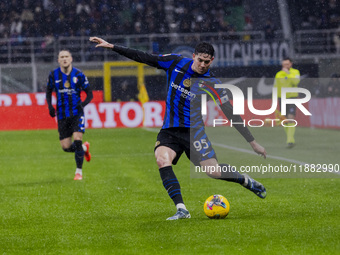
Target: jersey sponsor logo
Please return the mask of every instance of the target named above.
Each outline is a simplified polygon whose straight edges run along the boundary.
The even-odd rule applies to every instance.
[[[55,83],[59,83],[63,80],[55,80]]]
[[[68,95],[75,94],[76,94],[76,91],[73,89],[59,89],[58,92],[61,93],[67,93]]]
[[[175,67],[175,72],[181,73],[185,73],[184,72],[176,68]]]
[[[64,84],[65,89],[66,88],[69,88],[70,86],[70,82],[68,81],[67,80]]]
[[[196,94],[195,94],[181,86],[173,82],[171,83],[171,87],[172,87],[177,90],[181,92],[181,97],[185,98],[189,100],[191,100],[195,98],[196,96]]]

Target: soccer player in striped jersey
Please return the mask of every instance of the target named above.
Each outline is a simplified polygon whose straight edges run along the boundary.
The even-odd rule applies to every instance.
[[[219,166],[229,167],[227,164],[218,164],[216,155],[208,138],[205,133],[200,107],[196,107],[194,102],[200,86],[208,85],[207,82],[217,82],[218,80],[212,77],[209,68],[214,58],[214,50],[211,44],[203,42],[197,45],[192,59],[183,57],[177,54],[157,55],[150,54],[137,50],[109,43],[102,39],[97,37],[91,37],[90,41],[97,43],[96,47],[108,48],[128,58],[166,71],[167,75],[168,94],[166,100],[166,108],[163,126],[158,135],[155,147],[155,155],[161,177],[164,187],[175,204],[177,209],[176,214],[167,220],[174,220],[192,217],[184,204],[179,183],[171,166],[176,164],[183,151],[195,166],[207,167],[212,166],[216,168]],[[242,175],[233,168],[229,171],[223,172],[206,172],[211,177],[217,179],[239,183],[256,194],[261,198],[265,198],[266,194],[266,190],[263,185],[246,175]],[[236,128],[249,143],[255,152],[266,157],[266,152],[264,148],[256,142],[247,127],[239,124]],[[234,122],[241,122],[242,118],[233,114],[233,109],[224,91],[220,91],[223,102],[220,106],[225,115],[230,119],[231,117]],[[192,84],[192,78],[202,79],[202,84]],[[203,145],[200,150],[195,145],[198,141]]]
[[[58,57],[59,68],[58,68],[50,72],[48,80],[46,94],[46,99],[48,106],[50,116],[53,117],[57,116],[59,137],[61,146],[64,151],[75,153],[76,169],[74,180],[82,180],[82,168],[84,156],[87,162],[91,160],[90,145],[87,141],[82,145],[83,134],[85,133],[85,118],[83,108],[92,100],[93,96],[91,88],[86,76],[79,70],[72,66],[72,56],[69,50],[60,50]],[[57,101],[56,110],[52,104],[52,93],[54,90],[56,94]],[[85,100],[82,103],[80,95],[82,89],[85,91],[87,96]],[[72,141],[72,135],[74,140]]]

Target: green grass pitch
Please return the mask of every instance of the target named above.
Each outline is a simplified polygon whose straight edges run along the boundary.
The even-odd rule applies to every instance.
[[[191,219],[171,222],[164,220],[175,213],[175,208],[162,185],[153,153],[157,133],[141,129],[88,129],[84,138],[91,143],[92,159],[91,163],[84,162],[84,180],[73,181],[75,166],[73,154],[63,152],[59,145],[57,130],[0,132],[0,254],[340,254],[340,219],[339,176],[334,174],[329,178],[263,178],[259,179],[267,188],[268,196],[264,201],[237,184],[204,178],[190,178],[190,163],[183,155],[174,170],[181,184],[183,197],[192,215]],[[258,142],[267,148],[268,154],[310,163],[340,163],[339,156],[339,131],[298,128],[296,134],[297,146],[291,150],[285,149],[285,137],[282,128],[260,128],[252,130]],[[286,161],[273,158],[264,159],[254,154],[249,154],[215,146],[219,161],[240,166],[244,164],[291,164]],[[221,194],[228,198],[231,206],[230,214],[223,220],[210,220],[203,214],[203,204],[206,198],[214,194]],[[222,131],[218,128],[211,136],[211,141],[243,149],[252,149],[235,130],[229,128]]]

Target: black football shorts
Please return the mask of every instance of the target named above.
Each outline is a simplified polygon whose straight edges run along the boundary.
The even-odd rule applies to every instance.
[[[64,139],[72,136],[74,132],[80,132],[85,133],[85,119],[84,115],[77,115],[79,116],[69,117],[58,120],[58,125],[59,139],[62,140]]]
[[[155,150],[160,146],[165,146],[172,149],[176,152],[176,156],[171,164],[176,165],[179,159],[184,151],[186,155],[191,161],[195,166],[199,166],[201,161],[212,158],[216,158],[216,154],[205,132],[204,127],[200,129],[180,128],[175,128],[161,129],[157,137],[157,141],[155,146]]]

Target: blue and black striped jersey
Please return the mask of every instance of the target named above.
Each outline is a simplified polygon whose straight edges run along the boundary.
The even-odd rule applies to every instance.
[[[165,114],[162,128],[164,129],[174,127],[186,127],[188,128],[203,125],[200,100],[199,95],[207,93],[202,90],[200,90],[197,82],[201,79],[208,80],[212,83],[220,83],[220,81],[212,77],[210,71],[202,75],[194,72],[191,67],[194,60],[176,54],[158,55],[153,55],[140,51],[116,45],[112,49],[122,55],[139,62],[144,63],[157,68],[165,70],[167,75],[167,93]],[[226,91],[219,90],[223,95]]]
[[[89,90],[89,83],[86,76],[79,70],[73,67],[69,75],[63,73],[59,67],[51,72],[49,75],[47,86],[47,91],[51,92],[54,91],[56,92],[57,102],[57,119],[63,119],[69,117],[77,116],[83,114],[82,110],[79,106],[81,103],[81,99],[80,94],[81,90]]]
[[[201,111],[201,95],[207,93],[214,97],[215,101],[220,100],[219,106],[228,119],[232,119],[236,122],[241,122],[243,121],[240,115],[233,115],[233,108],[227,97],[227,92],[223,89],[214,89],[214,84],[222,83],[218,79],[214,78],[209,69],[205,74],[199,74],[193,71],[191,67],[194,60],[175,54],[159,55],[154,55],[141,51],[117,45],[112,50],[132,60],[142,63],[161,69],[165,70],[167,74],[167,86],[168,90],[167,94],[165,115],[162,128],[165,129],[175,127],[182,127],[200,129],[204,126]],[[254,139],[247,127],[242,125],[233,125],[248,142],[253,141]]]
[[[193,59],[185,58],[179,55],[173,54],[165,56],[158,56],[158,68],[164,69],[167,74],[167,82],[168,90],[166,102],[166,109],[163,126],[162,128],[179,127],[191,127],[195,128],[199,126],[203,126],[203,122],[201,112],[201,95],[206,93],[205,91],[200,89],[200,81],[209,81],[210,84],[216,84],[221,82],[219,80],[211,76],[210,70],[204,74],[197,74],[192,69]],[[174,59],[171,61],[168,59]],[[222,93],[222,90],[218,91]]]

